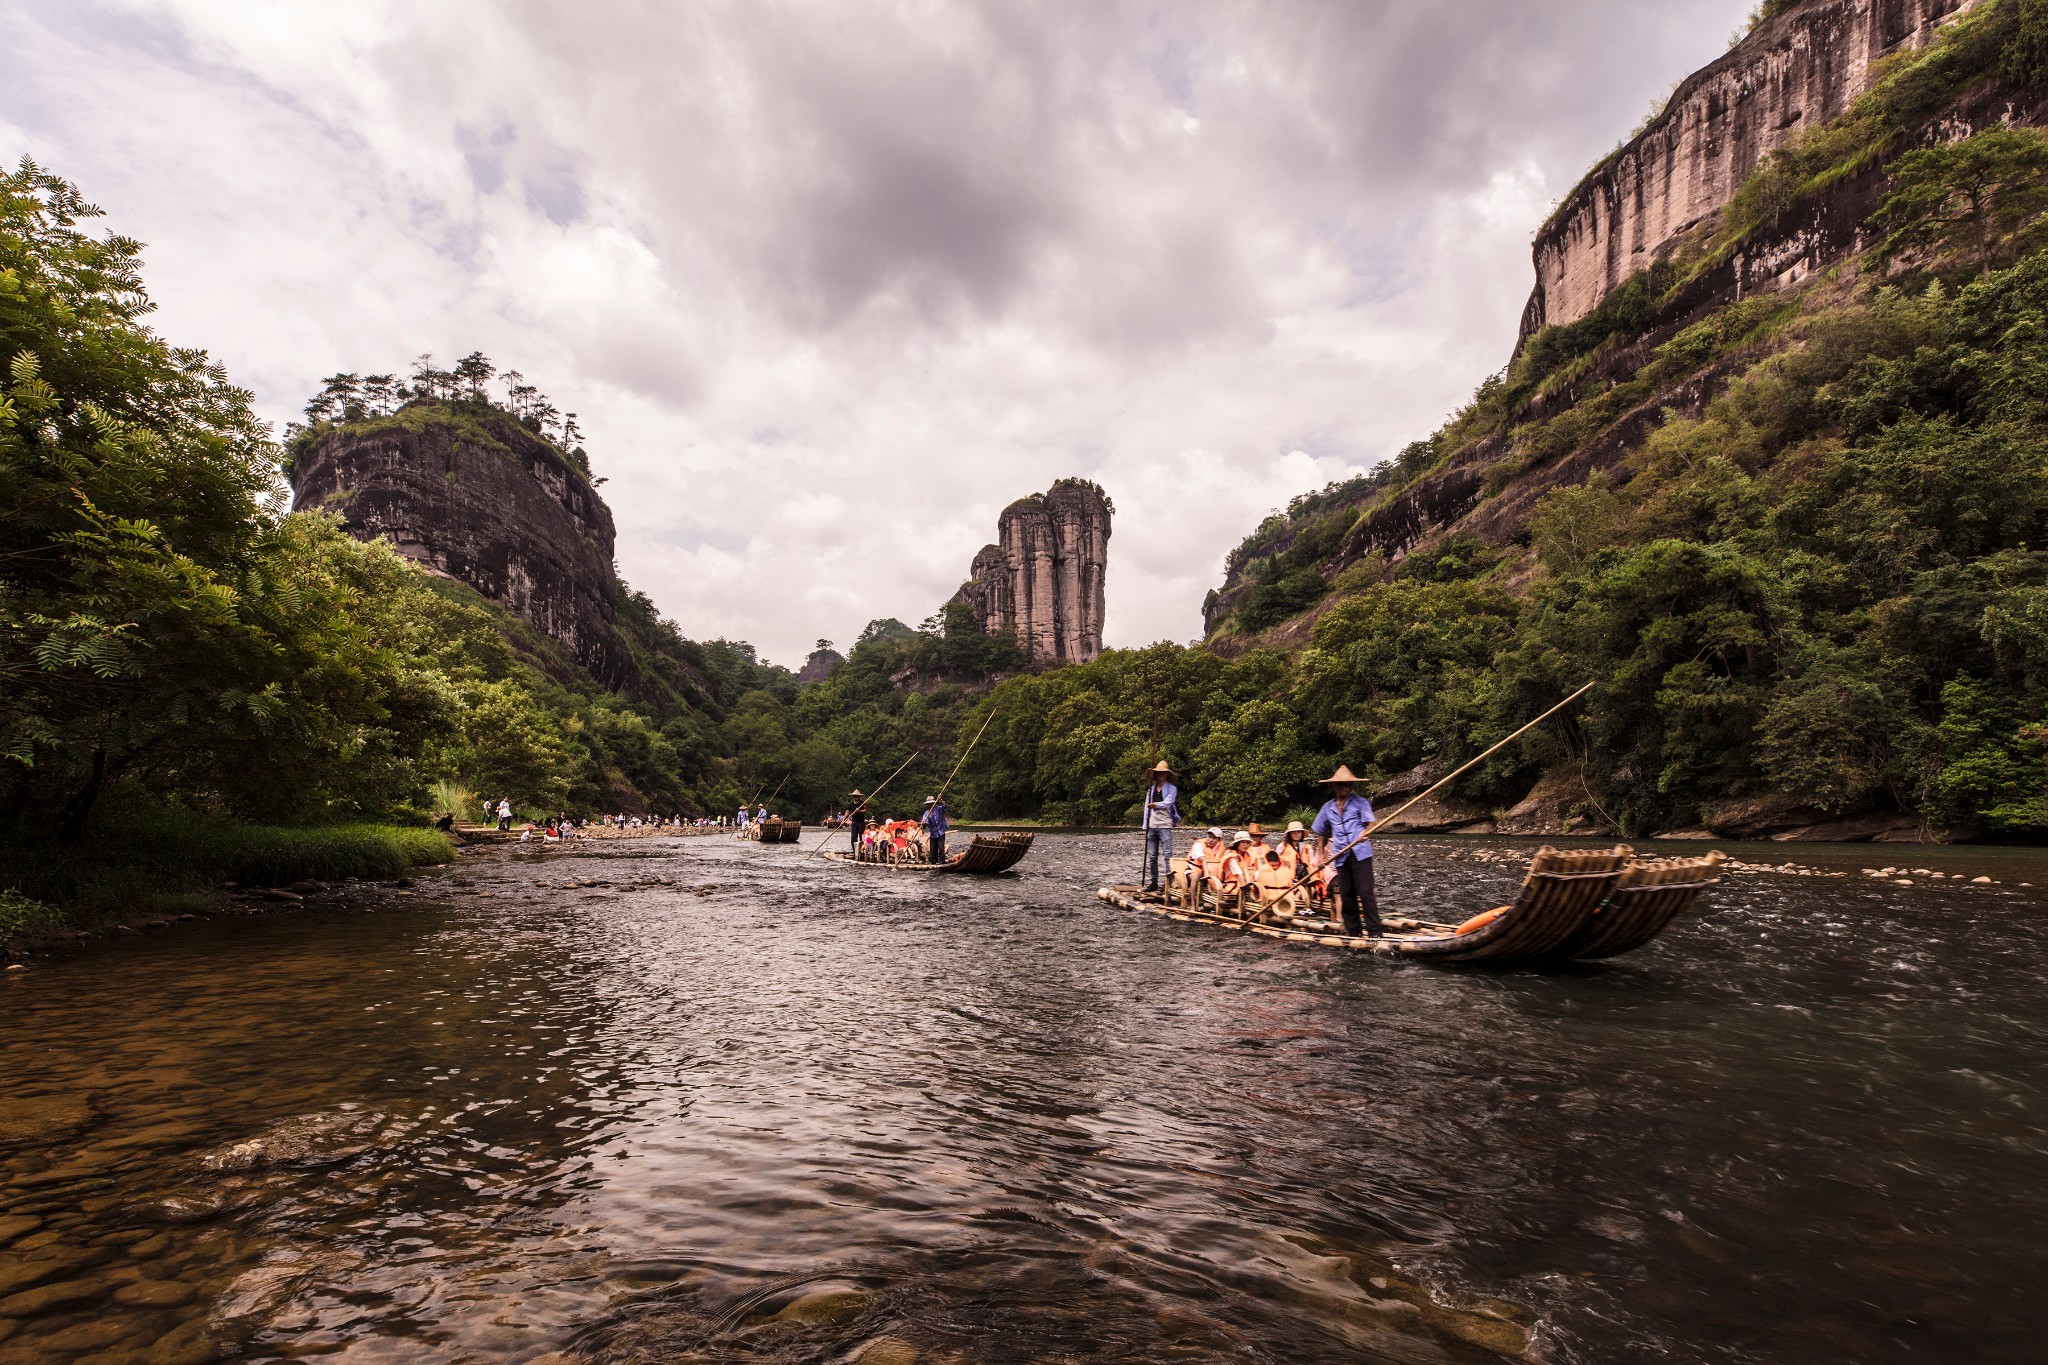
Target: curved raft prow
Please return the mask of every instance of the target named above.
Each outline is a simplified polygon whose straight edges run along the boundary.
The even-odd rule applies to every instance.
[[[989,836],[975,835],[967,848],[944,863],[929,863],[918,857],[855,857],[850,852],[837,850],[824,852],[825,859],[868,870],[913,873],[954,873],[972,875],[991,875],[1008,871],[1023,859],[1032,846],[1035,836],[1027,831]]]
[[[1410,957],[1431,963],[1532,963],[1600,959],[1632,951],[1651,941],[1714,884],[1725,856],[1717,851],[1704,856],[1640,861],[1626,845],[1607,851],[1562,851],[1545,845],[1536,855],[1512,903],[1459,926],[1412,920],[1387,919],[1385,936],[1376,939],[1336,933],[1327,919],[1290,914],[1281,909],[1219,903],[1204,895],[1198,903],[1178,903],[1130,886],[1104,887],[1097,894],[1103,902],[1185,921],[1210,923],[1280,940]]]

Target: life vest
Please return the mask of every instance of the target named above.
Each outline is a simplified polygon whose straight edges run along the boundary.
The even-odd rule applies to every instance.
[[[1198,871],[1202,869],[1209,852],[1208,842],[1206,837],[1195,841],[1191,846],[1187,855],[1187,860],[1191,867]]]
[[[1246,874],[1244,857],[1233,850],[1223,858],[1218,875],[1226,887],[1233,887],[1241,884],[1245,879]]]

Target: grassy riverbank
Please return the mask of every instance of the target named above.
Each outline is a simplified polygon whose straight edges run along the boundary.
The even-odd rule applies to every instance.
[[[62,846],[16,846],[0,862],[0,947],[66,929],[92,929],[157,910],[229,883],[268,886],[298,881],[390,878],[414,868],[451,862],[454,846],[434,829],[364,822],[307,828],[249,825],[213,817],[152,812],[103,825],[87,838]]]

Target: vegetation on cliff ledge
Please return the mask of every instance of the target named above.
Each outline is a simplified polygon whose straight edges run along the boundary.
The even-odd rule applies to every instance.
[[[1458,761],[1588,677],[1604,684],[1579,719],[1461,784],[1466,799],[1495,807],[1515,801],[1546,766],[1581,777],[1587,811],[1634,833],[1693,823],[1721,804],[1764,796],[1827,812],[1904,808],[1940,825],[2028,839],[2048,836],[2048,473],[2048,266],[2040,182],[2048,141],[2036,130],[2000,128],[1900,155],[1866,272],[1720,307],[1675,330],[1660,324],[1653,281],[1640,280],[1580,325],[1587,345],[1553,328],[1449,426],[1355,489],[1270,522],[1238,554],[1245,584],[1218,625],[1226,645],[1313,609],[1292,631],[1306,638],[1260,700],[1285,710],[1287,741],[1393,774],[1414,763]],[[1495,546],[1441,534],[1395,564],[1360,550],[1356,532],[1413,481],[1490,450],[1481,496],[1503,492],[1598,438],[1629,445],[1614,475],[1554,489],[1526,520],[1526,539]],[[1716,396],[1618,437],[1616,424],[1688,385]],[[1200,733],[1178,738],[1172,751],[1199,765]]]

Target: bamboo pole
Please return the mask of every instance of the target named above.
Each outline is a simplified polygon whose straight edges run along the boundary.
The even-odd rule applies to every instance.
[[[770,792],[767,798],[767,802],[772,803],[779,792],[786,783],[789,776],[793,775],[793,769],[791,773],[786,773],[784,778],[776,786],[774,791]]]
[[[1349,843],[1315,865],[1311,870],[1312,875],[1333,864],[1352,848],[1367,838],[1378,828],[1396,819],[1405,812],[1580,698],[1596,685],[1596,680],[1589,682],[1565,699],[1454,771],[1386,816],[1374,819]]]
[[[938,792],[938,797],[942,802],[951,783],[957,775],[993,719],[994,713],[993,707],[984,723],[945,781]]]
[[[857,811],[867,808],[872,800],[919,756],[920,751],[914,749],[909,757],[873,792],[863,797],[861,801],[847,812],[848,818]],[[805,861],[821,852],[831,841],[833,832],[827,831],[824,838],[807,856]]]

